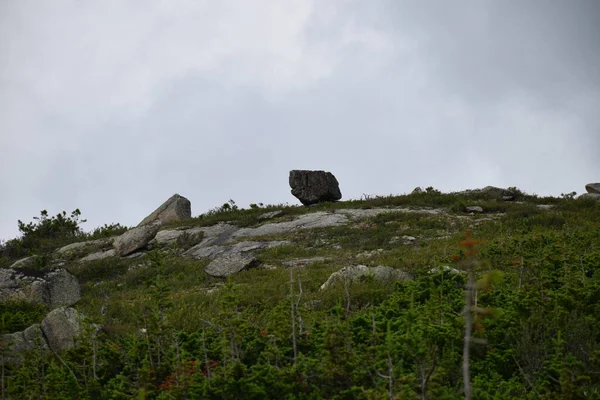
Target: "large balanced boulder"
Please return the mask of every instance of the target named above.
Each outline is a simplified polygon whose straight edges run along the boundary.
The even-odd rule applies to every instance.
[[[152,224],[158,221],[163,224],[184,219],[191,218],[191,202],[186,198],[177,194],[175,194],[153,212],[141,221],[138,225],[138,227]]]
[[[161,225],[159,221],[152,223],[154,224],[139,226],[129,230],[120,236],[113,242],[113,246],[119,256],[127,256],[147,246],[150,241],[155,237],[159,230]]]
[[[292,189],[291,193],[305,205],[312,205],[320,202],[333,201],[341,200],[342,195],[339,188],[339,183],[332,173],[324,171],[298,170],[291,170],[289,176],[289,184]]]
[[[585,186],[587,192],[590,193],[595,194],[599,194],[600,196],[600,183],[590,183]]]
[[[80,287],[77,278],[64,269],[59,269],[48,272],[44,272],[35,270],[21,269],[16,270],[10,269],[0,269],[0,302],[11,301],[22,301],[37,304],[41,304],[45,305],[50,309],[62,306],[68,306],[76,303],[80,297]]]

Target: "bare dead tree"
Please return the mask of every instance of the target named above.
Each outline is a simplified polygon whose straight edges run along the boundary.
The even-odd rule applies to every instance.
[[[297,353],[296,330],[296,323],[295,308],[296,306],[294,300],[294,284],[293,267],[290,271],[290,292],[291,314],[292,340],[293,348],[293,364],[296,365],[297,359]]]

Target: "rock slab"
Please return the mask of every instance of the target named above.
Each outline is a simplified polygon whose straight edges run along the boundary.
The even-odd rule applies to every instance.
[[[23,301],[32,303],[45,305],[50,309],[62,306],[68,306],[76,303],[80,298],[80,287],[77,278],[64,269],[59,269],[49,272],[21,269],[22,270],[0,269],[0,301]]]
[[[329,288],[336,283],[346,281],[344,280],[355,281],[365,277],[370,276],[374,279],[380,281],[404,281],[412,279],[409,274],[401,270],[390,267],[384,266],[368,267],[364,265],[356,265],[354,266],[345,267],[338,271],[333,273],[320,288],[322,290]]]
[[[600,196],[600,183],[590,183],[585,186],[587,192],[590,193],[595,194],[599,194]]]
[[[340,200],[342,196],[337,179],[331,172],[322,171],[300,170],[291,170],[289,176],[289,184],[292,189],[291,193],[302,202],[303,205],[310,205],[328,201],[335,201]]]
[[[113,246],[119,256],[126,256],[134,252],[147,246],[150,241],[155,237],[159,230],[161,223],[156,221],[155,223],[148,225],[143,225],[129,230],[114,240]]]
[[[152,224],[158,221],[163,224],[184,219],[191,218],[191,202],[186,198],[177,194],[175,194],[166,201],[153,212],[141,221],[138,225],[139,227]]]
[[[57,352],[70,349],[76,346],[76,338],[79,334],[80,330],[80,314],[73,308],[62,307],[54,310],[47,315],[41,323],[41,327],[49,347]]]

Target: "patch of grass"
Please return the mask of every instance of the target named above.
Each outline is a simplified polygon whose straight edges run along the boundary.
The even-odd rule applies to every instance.
[[[0,303],[0,334],[11,333],[21,331],[36,323],[40,323],[47,312],[47,308],[43,305],[17,301],[13,301],[9,302],[4,302]]]

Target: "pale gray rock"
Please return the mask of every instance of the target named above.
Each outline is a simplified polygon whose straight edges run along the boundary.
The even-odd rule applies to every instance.
[[[302,215],[292,221],[281,222],[277,223],[267,223],[255,228],[242,228],[238,230],[231,235],[232,239],[244,237],[253,237],[258,236],[283,234],[297,230],[320,228],[343,225],[348,222],[348,218],[342,214],[323,212],[315,212]]]
[[[302,258],[289,260],[282,262],[282,265],[289,267],[305,266],[313,263],[322,262],[329,260],[329,258],[323,257],[314,257],[310,258]]]
[[[117,256],[117,253],[115,249],[109,249],[111,250],[97,252],[89,255],[80,259],[79,262],[88,262],[95,261]]]
[[[208,230],[208,227],[194,227],[196,228],[183,229],[163,230],[158,232],[152,242],[158,245],[169,245],[175,243],[181,236],[185,235],[189,235],[192,237],[196,237],[203,234],[205,238],[204,232]]]
[[[340,282],[349,281],[356,281],[364,277],[370,276],[374,279],[380,281],[405,281],[413,279],[409,274],[401,270],[390,267],[384,266],[368,267],[364,265],[356,265],[345,267],[336,272],[334,272],[320,288],[322,290],[330,288],[333,285]]]
[[[21,269],[23,270],[0,269],[0,301],[23,301],[38,304],[44,304],[50,309],[62,306],[75,304],[80,298],[80,287],[77,279],[64,269],[59,269],[49,272]]]
[[[197,247],[192,251],[188,251],[183,254],[196,258],[209,258],[214,259],[220,256],[224,256],[230,254],[248,252],[256,251],[269,248],[279,247],[290,243],[287,241],[272,241],[268,242],[248,241],[242,241],[232,245],[224,246],[214,245],[216,246]]]
[[[39,256],[31,256],[19,260],[13,263],[9,268],[12,269],[18,269],[29,268],[35,265],[38,260]]]
[[[106,239],[101,239],[83,242],[73,243],[65,246],[61,248],[56,251],[59,255],[69,255],[67,254],[83,251],[87,248],[92,247],[97,247],[110,245],[116,238],[108,238]]]
[[[364,251],[360,253],[359,253],[354,257],[359,258],[371,258],[381,254],[385,252],[384,251],[383,249],[374,249],[376,250],[368,251]]]
[[[305,205],[310,205],[327,201],[336,201],[341,199],[342,195],[339,188],[339,183],[332,173],[324,171],[296,170],[291,170],[289,176],[289,184],[292,189],[291,193]]]
[[[22,331],[3,335],[0,336],[0,345],[4,349],[5,361],[9,363],[21,364],[24,356],[26,352],[38,349],[47,349],[48,347],[42,332],[40,324],[34,324]]]
[[[81,317],[74,308],[62,307],[54,310],[48,313],[40,325],[49,346],[53,350],[57,352],[70,349],[75,347],[77,338],[80,333],[82,315]]]
[[[163,224],[184,219],[191,218],[191,202],[186,198],[177,194],[175,194],[161,205],[153,212],[141,221],[138,227],[149,225],[159,222]]]
[[[537,208],[541,210],[546,210],[544,211],[552,209],[555,206],[553,205],[543,205],[539,204],[541,205],[536,205],[536,209]]]
[[[243,252],[225,253],[212,261],[203,270],[210,276],[223,278],[233,274],[252,267],[258,265],[258,261],[252,254]]]
[[[467,206],[466,208],[466,212],[471,213],[483,213],[484,210],[483,209],[481,206]]]
[[[599,194],[600,196],[600,183],[590,183],[585,186],[587,192],[590,193],[595,194]]]
[[[441,266],[432,268],[428,271],[430,274],[434,274],[439,273],[448,272],[452,274],[466,274],[466,271],[462,271],[452,267],[445,265],[447,266]]]
[[[268,212],[263,214],[258,217],[259,220],[266,220],[275,218],[279,216],[283,215],[283,211],[279,210],[275,210],[277,211]]]
[[[595,200],[600,202],[600,194],[592,193],[585,193],[581,195],[578,198]]]
[[[161,224],[157,222],[152,224],[139,226],[129,230],[114,240],[113,245],[118,255],[122,256],[126,256],[135,252],[147,246],[151,240],[155,237],[158,232]]]

